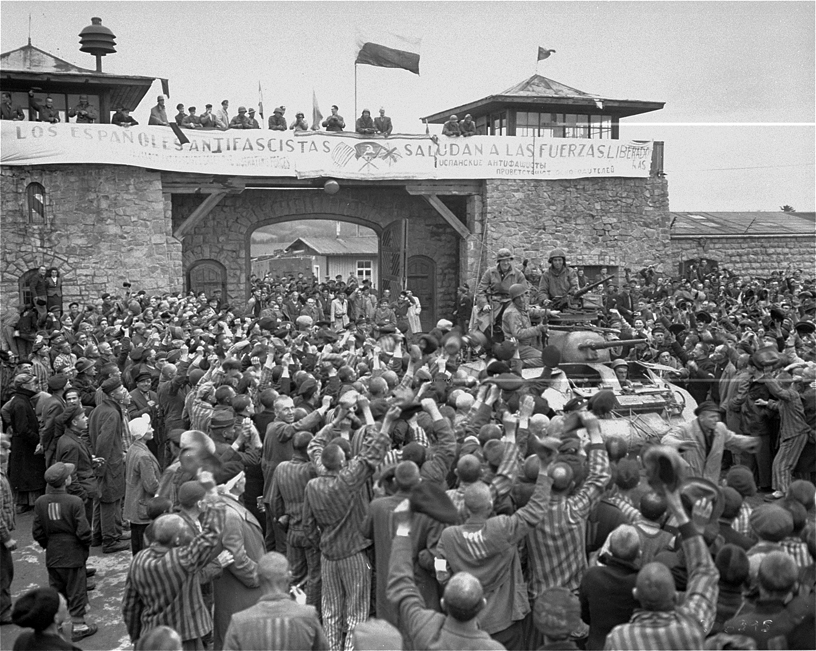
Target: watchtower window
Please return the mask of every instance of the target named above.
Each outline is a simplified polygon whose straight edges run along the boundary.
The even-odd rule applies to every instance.
[[[44,224],[46,220],[45,217],[45,188],[39,183],[34,182],[29,184],[26,189],[26,202],[28,217],[28,223],[33,224]]]

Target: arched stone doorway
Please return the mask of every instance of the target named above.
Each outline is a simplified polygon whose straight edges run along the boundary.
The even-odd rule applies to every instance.
[[[35,267],[27,271],[19,278],[18,282],[19,298],[21,306],[32,304],[34,299],[31,291],[30,284],[39,271],[39,267]]]
[[[291,220],[326,219],[359,224],[373,230],[380,239],[380,286],[396,290],[404,288],[406,262],[412,256],[422,255],[434,260],[436,289],[435,311],[448,315],[453,309],[459,273],[460,237],[427,202],[398,188],[381,187],[344,187],[335,195],[326,195],[323,191],[295,190],[259,190],[247,189],[239,194],[227,196],[201,219],[184,231],[183,248],[183,263],[186,271],[200,260],[216,260],[226,268],[227,300],[240,306],[248,297],[248,283],[251,272],[250,246],[252,232],[260,228]],[[172,199],[174,231],[202,204],[202,197],[188,194],[173,194]]]
[[[208,297],[217,296],[223,300],[227,298],[226,267],[216,260],[207,259],[197,261],[190,266],[187,273],[187,290],[197,294],[203,291]]]
[[[423,332],[429,332],[435,325],[437,320],[436,311],[436,265],[433,259],[422,255],[409,257],[407,264],[407,287],[420,301],[422,308],[420,316]]]

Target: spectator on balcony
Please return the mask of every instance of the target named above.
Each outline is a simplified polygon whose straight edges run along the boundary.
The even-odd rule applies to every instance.
[[[378,133],[385,136],[391,135],[393,128],[391,118],[385,115],[385,108],[379,108],[379,117],[375,118],[374,121],[375,128]]]
[[[285,106],[279,106],[274,109],[273,114],[268,120],[268,125],[270,130],[279,131],[283,131],[287,130],[287,125],[284,117],[285,111]]]
[[[477,134],[476,125],[472,118],[471,114],[466,114],[464,120],[459,124],[461,135],[467,137],[473,136]]]
[[[256,129],[261,129],[259,122],[255,119],[255,115],[256,111],[252,107],[248,110],[248,114],[247,123],[249,125],[245,128]]]
[[[0,98],[0,119],[5,120],[11,120],[18,121],[25,120],[25,113],[18,107],[12,107],[12,101],[11,94],[3,92]]]
[[[360,117],[356,121],[355,129],[358,134],[369,135],[373,135],[376,131],[375,125],[368,109],[364,109]]]
[[[70,109],[68,115],[69,118],[76,117],[76,123],[95,123],[98,119],[98,113],[96,107],[88,103],[88,95],[80,95],[78,104]]]
[[[450,116],[449,120],[443,125],[443,129],[442,134],[446,136],[453,137],[457,137],[461,135],[461,131],[457,116],[455,114]]]
[[[215,120],[215,126],[220,129],[225,130],[230,128],[230,120],[228,112],[229,102],[228,100],[223,100],[221,104],[221,108],[215,112],[214,116]]]
[[[180,102],[176,107],[178,111],[174,118],[177,125],[181,126],[183,121],[186,116],[184,109],[184,105]]]
[[[152,125],[169,126],[165,105],[165,98],[162,94],[157,97],[157,105],[151,108],[148,125]]]
[[[308,131],[309,127],[304,115],[302,112],[298,112],[294,121],[290,124],[290,129],[294,131]]]
[[[45,106],[41,105],[35,98],[33,90],[29,90],[29,102],[30,106],[38,115],[38,121],[52,123],[57,123],[61,121],[59,110],[53,106],[53,100],[51,97],[47,97],[45,101]],[[30,118],[33,119],[33,112]]]
[[[185,128],[196,129],[202,128],[201,118],[196,114],[196,107],[192,106],[188,108],[188,114],[182,119],[181,126]]]
[[[111,120],[112,124],[123,127],[135,126],[139,124],[130,114],[130,109],[127,107],[120,107],[118,111],[113,116]]]
[[[339,109],[337,105],[332,105],[331,110],[332,114],[325,119],[321,124],[327,131],[334,132],[340,132],[344,130],[345,126],[344,119],[338,113]]]
[[[246,129],[251,128],[248,123],[247,110],[244,106],[240,106],[238,110],[238,114],[229,122],[229,129]]]
[[[212,104],[205,104],[205,111],[200,117],[200,123],[202,128],[213,128],[217,126],[215,117],[212,111]]]

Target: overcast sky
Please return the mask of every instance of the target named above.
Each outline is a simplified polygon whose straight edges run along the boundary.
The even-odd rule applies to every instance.
[[[267,118],[275,105],[284,104],[289,121],[299,109],[310,115],[313,88],[324,113],[335,103],[348,124],[353,124],[355,35],[358,30],[388,29],[404,35],[423,37],[419,77],[405,71],[358,66],[357,107],[373,111],[384,105],[398,132],[425,132],[420,117],[503,91],[536,72],[536,52],[539,44],[557,51],[537,68],[541,74],[578,89],[605,97],[667,102],[663,110],[622,120],[621,138],[664,140],[671,209],[678,211],[776,210],[785,203],[801,211],[814,211],[814,115],[815,111],[814,2],[226,2],[41,2],[1,0],[3,53],[26,44],[31,16],[31,43],[76,65],[94,69],[94,57],[79,51],[78,33],[97,15],[115,33],[118,52],[103,59],[104,72],[170,78],[168,107],[216,105],[228,98],[232,107],[257,105],[260,81]],[[133,115],[143,124],[161,88],[157,82]]]

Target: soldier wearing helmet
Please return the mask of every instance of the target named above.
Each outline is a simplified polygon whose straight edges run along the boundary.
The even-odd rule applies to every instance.
[[[542,275],[539,283],[537,301],[542,304],[549,301],[557,301],[556,307],[563,307],[568,305],[569,297],[579,290],[577,273],[566,264],[566,254],[563,249],[557,248],[550,252],[548,260],[550,267]]]
[[[622,387],[631,385],[628,378],[629,370],[627,361],[623,359],[615,359],[610,365]]]
[[[500,248],[497,253],[497,265],[485,271],[476,290],[474,310],[470,329],[477,329],[483,331],[488,331],[492,325],[496,324],[499,336],[501,333],[501,315],[504,309],[510,302],[509,289],[515,284],[528,285],[523,272],[514,268],[513,263],[513,256],[510,250],[506,248]]]
[[[529,298],[530,290],[528,284],[513,284],[509,289],[510,304],[506,308],[502,317],[502,328],[505,340],[512,340],[517,342],[517,348],[516,357],[513,361],[518,368],[514,369],[520,372],[521,368],[541,366],[541,337],[547,330],[546,324],[549,311],[534,308],[534,316],[543,317],[543,323],[535,326],[531,325],[531,316],[529,308]]]

